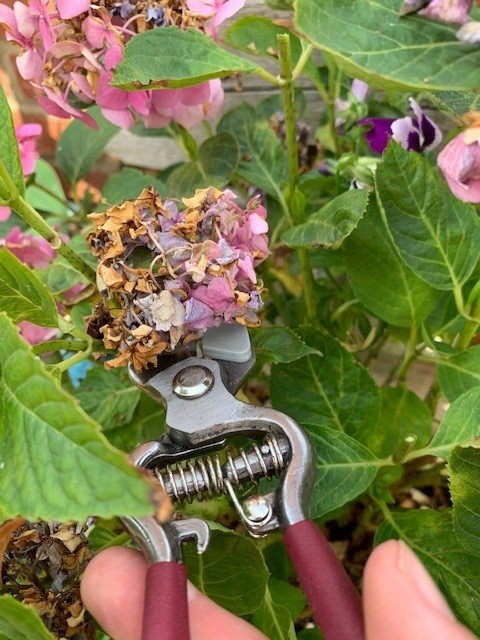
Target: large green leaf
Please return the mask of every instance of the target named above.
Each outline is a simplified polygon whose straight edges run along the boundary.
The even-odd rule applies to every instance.
[[[280,364],[272,366],[271,399],[274,407],[291,415],[300,422],[331,427],[340,430],[356,438],[360,436],[374,424],[378,417],[380,402],[379,391],[370,375],[339,342],[330,336],[310,327],[304,327],[295,331],[306,344],[324,355],[309,355],[288,364]]]
[[[451,405],[444,416],[437,431],[426,449],[426,453],[436,456],[446,458],[455,446],[469,443],[476,437],[480,436],[480,387],[474,387],[457,398]]]
[[[132,419],[141,395],[139,388],[130,381],[124,370],[107,371],[100,365],[89,370],[86,378],[75,391],[75,395],[84,411],[100,424],[104,430],[116,429],[127,425]]]
[[[453,451],[449,459],[450,483],[450,491],[454,506],[453,515],[455,528],[457,535],[468,551],[480,555],[480,450],[477,446],[465,447],[458,446]]]
[[[310,247],[321,246],[325,248],[337,248],[356,227],[364,214],[368,203],[369,192],[365,189],[357,189],[348,191],[330,201],[319,211],[311,215],[305,223],[292,228],[283,234],[282,239],[287,245],[295,247]]]
[[[416,448],[424,447],[428,442],[431,436],[432,422],[430,412],[426,404],[415,394],[404,387],[386,387],[381,389],[382,405],[378,422],[368,433],[364,442],[373,453],[378,456],[387,456],[393,454],[403,442],[406,436],[411,434],[417,436]]]
[[[472,111],[478,111],[480,108],[480,93],[470,92],[461,92],[446,91],[433,94],[427,93],[427,95],[436,107],[441,110],[445,111],[449,114],[457,118]]]
[[[31,269],[17,259],[11,252],[4,248],[0,248],[0,310],[5,312],[16,322],[27,320],[42,326],[51,327],[57,326],[58,314],[53,298],[49,292]]]
[[[480,62],[480,49],[475,45],[467,45],[456,38],[456,27],[437,23],[415,16],[401,18],[399,14],[404,0],[297,0],[295,21],[298,29],[322,50],[331,54],[337,63],[349,76],[363,79],[376,88],[398,88],[458,91],[479,89],[480,84],[478,74]]]
[[[99,426],[81,410],[75,399],[66,393],[46,370],[41,361],[35,357],[5,314],[0,314],[0,372],[0,459],[3,463],[0,475],[0,507],[7,517],[22,515],[29,519],[61,520],[83,520],[93,514],[106,517],[120,514],[141,516],[152,512],[148,486],[124,456],[110,446],[100,431]]]
[[[351,437],[334,429],[316,425],[308,425],[309,434],[315,449],[317,464],[317,473],[312,496],[311,506],[313,518],[318,518],[335,510],[354,499],[368,488],[374,480],[379,468],[389,462],[377,459],[367,448]]]
[[[222,49],[209,37],[193,29],[183,31],[175,26],[147,31],[132,38],[125,49],[123,61],[115,68],[112,85],[130,90],[147,89],[176,88],[190,86],[215,78],[221,78],[237,73],[249,73],[258,69],[258,65]]]
[[[99,108],[95,106],[87,110],[90,116],[97,122],[98,130],[95,130],[78,120],[74,120],[63,133],[58,144],[56,157],[58,165],[72,186],[89,172],[95,162],[99,157],[112,137],[118,132],[118,128],[103,117]]]
[[[417,276],[407,267],[396,251],[381,216],[375,201],[371,201],[365,215],[358,226],[345,243],[345,259],[348,279],[355,295],[366,308],[385,321],[395,326],[409,327],[413,324],[419,325],[432,311],[440,294]]]
[[[276,601],[273,594],[271,593],[270,586],[267,586],[263,600],[260,606],[254,612],[251,620],[252,624],[262,631],[269,640],[296,640],[296,636],[292,617],[288,609]]]
[[[38,615],[32,607],[27,606],[16,600],[11,595],[4,595],[0,597],[0,638],[10,640],[54,640],[54,636],[49,632]]]
[[[254,347],[257,358],[264,362],[273,363],[277,364],[291,362],[307,355],[314,354],[321,355],[317,350],[305,344],[301,338],[291,329],[287,327],[263,327],[252,331],[252,343]]]
[[[113,445],[123,451],[130,452],[143,443],[160,437],[164,431],[165,419],[165,411],[164,407],[150,396],[141,393],[141,397],[137,405],[130,423],[115,429],[108,430],[105,435]]]
[[[437,377],[441,388],[448,400],[452,401],[468,390],[479,385],[480,385],[480,344],[458,353],[443,361],[437,365]]]
[[[242,104],[226,114],[219,124],[218,130],[231,134],[236,140],[241,152],[241,158],[237,173],[242,179],[262,190],[277,200],[283,200],[283,188],[287,173],[286,155],[281,142],[266,122],[259,120],[259,115],[250,105]]]
[[[80,283],[84,283],[88,284],[84,276],[71,265],[71,263],[61,256],[57,256],[55,260],[44,269],[35,271],[39,278],[52,294],[58,294],[63,293],[75,285]],[[78,234],[73,237],[69,243],[69,247],[83,258],[91,267],[95,269],[97,265],[97,259],[91,252],[83,235]]]
[[[25,184],[23,176],[23,172],[20,160],[18,145],[11,111],[3,88],[0,85],[0,159],[4,164],[10,177],[21,195],[25,190]],[[0,186],[6,190],[6,186],[0,178]]]
[[[428,510],[415,510],[404,512],[391,512],[378,529],[375,539],[376,545],[390,538],[404,540],[420,558],[446,596],[449,603],[458,617],[476,633],[480,634],[480,558],[467,553],[455,534],[451,513]]]
[[[468,278],[476,265],[480,248],[480,221],[473,207],[455,198],[429,160],[418,154],[406,151],[395,142],[391,142],[386,150],[383,162],[379,165],[376,175],[377,192],[391,236],[400,255],[407,265],[422,279],[433,287],[442,290],[450,290],[460,287]]]
[[[220,605],[237,615],[244,615],[252,612],[262,603],[269,574],[261,553],[256,547],[253,541],[243,536],[223,530],[213,530],[211,534],[211,540],[207,550],[203,555],[198,555],[193,545],[188,545],[185,549],[185,561],[188,568],[189,577],[195,585]]]
[[[28,186],[26,192],[26,199],[34,208],[45,213],[49,216],[65,216],[71,213],[70,209],[63,203],[67,200],[61,182],[55,170],[49,163],[42,159],[37,159],[35,167],[35,184]]]
[[[205,141],[199,148],[198,157],[195,162],[186,163],[173,170],[167,181],[168,193],[170,197],[184,197],[194,193],[195,189],[213,186],[221,189],[230,181],[238,165],[239,159],[239,150],[235,139],[230,134],[222,133]]]
[[[277,35],[288,33],[290,37],[293,64],[296,64],[302,52],[302,46],[299,38],[289,29],[283,25],[274,23],[271,19],[261,16],[247,15],[240,18],[225,32],[224,39],[227,44],[250,55],[255,55],[277,59]],[[318,70],[313,60],[310,59],[305,66],[305,71],[314,81],[318,79]]]
[[[120,204],[125,200],[132,200],[138,198],[144,188],[154,187],[161,195],[166,195],[166,188],[162,181],[135,168],[131,167],[125,167],[119,172],[109,177],[102,191],[102,203],[98,209],[103,209],[115,205]]]

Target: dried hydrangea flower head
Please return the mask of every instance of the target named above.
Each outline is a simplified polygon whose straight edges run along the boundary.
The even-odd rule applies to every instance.
[[[216,119],[223,103],[222,83],[217,79],[187,89],[127,92],[110,86],[113,71],[122,59],[125,46],[131,37],[146,30],[174,26],[184,29],[193,28],[214,37],[219,24],[242,7],[246,0],[216,0],[212,3],[189,0],[99,0],[94,3],[87,0],[17,0],[11,8],[0,4],[0,25],[4,26],[7,39],[20,46],[17,64],[21,76],[35,87],[39,104],[49,114],[66,118],[75,117],[95,127],[95,121],[82,108],[96,103],[108,120],[120,127],[129,128],[134,124],[136,117],[141,117],[147,127],[166,127],[172,120],[188,128],[205,119]]]
[[[103,298],[89,321],[89,332],[97,338],[102,338],[106,347],[120,351],[118,357],[108,361],[107,366],[116,367],[132,363],[137,371],[157,363],[158,355],[199,338],[207,329],[225,322],[236,322],[248,326],[258,326],[263,284],[256,276],[255,267],[269,256],[266,211],[257,197],[249,201],[244,210],[236,202],[236,197],[229,189],[223,192],[211,187],[196,191],[193,197],[183,199],[181,203],[171,200],[162,201],[154,190],[145,190],[136,201],[127,201],[104,212],[89,215],[96,228],[87,239],[92,251],[99,259],[97,271]]]

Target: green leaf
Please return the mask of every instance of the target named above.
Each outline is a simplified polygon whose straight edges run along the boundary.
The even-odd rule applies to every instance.
[[[317,464],[317,473],[312,496],[311,506],[313,518],[318,518],[335,510],[353,500],[367,489],[375,479],[378,469],[388,463],[378,459],[364,446],[354,439],[345,434],[323,426],[309,424],[308,429],[310,438],[315,448]]]
[[[10,640],[54,640],[54,636],[49,632],[38,615],[32,607],[27,606],[16,600],[11,595],[4,595],[0,597],[0,631],[1,637]]]
[[[274,407],[291,415],[300,422],[331,427],[355,437],[359,436],[377,420],[380,406],[379,391],[370,375],[336,339],[310,327],[305,327],[295,330],[300,338],[309,346],[324,354],[323,357],[316,355],[309,355],[288,364],[280,364],[272,366],[271,391],[271,399]]]
[[[25,192],[25,185],[14,124],[11,111],[3,88],[0,85],[0,159],[4,164],[9,175],[21,195]],[[6,186],[0,177],[0,186],[6,190]]]
[[[385,457],[395,452],[408,434],[417,435],[416,448],[422,448],[427,444],[431,436],[432,422],[430,412],[426,404],[415,394],[404,387],[386,387],[381,389],[382,405],[378,422],[367,433],[365,438],[360,438],[375,455]]]
[[[0,313],[0,369],[0,459],[3,464],[0,473],[0,506],[7,518],[20,514],[31,520],[84,520],[92,514],[105,517],[119,514],[143,516],[152,511],[148,486],[124,456],[110,446],[100,431],[99,426],[81,410],[75,399],[62,390],[55,378],[46,371],[42,362],[34,356],[6,315]]]
[[[293,620],[296,620],[307,605],[306,596],[300,588],[280,579],[270,577],[268,584],[268,588],[272,597],[274,602],[286,608],[289,612]]]
[[[172,171],[167,181],[167,190],[170,197],[183,197],[194,194],[196,189],[212,186],[222,189],[231,179],[239,163],[239,151],[237,143],[231,135],[224,133],[207,140],[200,146],[197,161],[184,164]]]
[[[106,203],[98,208],[102,210],[114,205],[120,204],[125,200],[132,200],[138,198],[143,189],[151,187],[155,189],[162,195],[166,195],[167,192],[164,183],[160,180],[150,175],[144,173],[140,170],[132,167],[125,167],[119,172],[109,177],[102,191],[102,198]]]
[[[456,534],[469,552],[480,556],[480,450],[477,446],[465,447],[458,446],[454,449],[449,459],[450,485],[450,491],[454,507],[453,516]]]
[[[357,189],[348,191],[330,201],[319,211],[310,216],[306,222],[290,229],[283,234],[282,239],[288,246],[297,247],[311,247],[320,246],[330,249],[338,248],[343,241],[348,237],[357,226],[365,212],[368,203],[369,193],[367,189]]]
[[[375,201],[371,201],[365,215],[358,226],[345,243],[345,259],[348,279],[355,295],[366,308],[385,321],[395,326],[409,327],[413,324],[418,325],[428,316],[435,306],[439,293],[418,277],[407,267],[396,251],[381,216]]]
[[[255,63],[230,53],[222,49],[209,37],[193,29],[183,31],[175,26],[147,31],[133,37],[128,43],[124,53],[124,59],[115,69],[112,85],[128,90],[173,88],[192,86],[214,78],[222,78],[237,73],[248,73],[256,71],[259,67]]]
[[[378,167],[376,174],[377,192],[393,242],[405,263],[422,279],[436,289],[451,290],[464,284],[476,266],[480,245],[480,221],[473,207],[455,198],[444,181],[428,160],[419,154],[406,151],[395,142],[391,142],[384,155],[384,160]]]
[[[269,586],[267,586],[262,604],[254,611],[251,621],[251,623],[264,633],[269,640],[296,640],[295,630],[291,614],[287,608],[277,603],[270,590]]]
[[[63,293],[75,285],[83,282],[88,284],[84,276],[71,265],[66,259],[61,256],[57,256],[55,260],[44,269],[35,271],[38,277],[51,293],[55,295]],[[95,269],[97,265],[97,259],[91,252],[87,244],[85,238],[80,234],[76,234],[69,243],[69,247],[78,254],[91,266]]]
[[[281,142],[266,122],[258,121],[259,116],[253,108],[245,104],[234,109],[224,116],[218,126],[218,130],[228,133],[235,138],[240,148],[241,158],[237,171],[237,175],[247,182],[254,185],[280,202],[283,198],[283,187],[287,174],[286,155]]]
[[[433,102],[434,106],[441,110],[445,111],[451,115],[457,118],[472,111],[476,111],[480,110],[480,94],[472,92],[462,92],[444,91],[436,94],[427,93],[428,98]]]
[[[304,356],[314,354],[321,355],[317,350],[305,344],[299,336],[291,329],[287,327],[262,327],[251,331],[252,342],[257,358],[263,362],[276,364],[292,362]]]
[[[60,201],[67,201],[60,179],[52,166],[43,159],[37,159],[35,167],[35,184],[27,187],[26,194],[26,200],[36,209],[44,212],[50,216],[66,216],[71,214],[70,209]],[[49,191],[55,195],[50,195],[40,188],[35,185],[37,184]]]
[[[430,455],[446,458],[455,446],[470,443],[475,436],[480,436],[480,387],[475,387],[458,397],[450,406],[443,418],[437,431],[428,446],[426,452]]]
[[[442,360],[437,366],[437,378],[440,386],[449,401],[453,401],[459,396],[468,390],[479,385],[480,385],[480,345],[476,345],[458,353],[447,359]]]
[[[124,370],[107,371],[101,366],[97,366],[89,370],[86,378],[75,391],[75,395],[84,411],[101,425],[104,431],[119,428],[128,424],[132,419],[141,395],[139,388],[130,381]]]
[[[88,173],[104,150],[111,138],[118,132],[118,128],[103,117],[98,106],[87,109],[88,114],[98,123],[98,130],[95,130],[78,120],[74,120],[63,133],[58,144],[56,158],[59,167],[69,181],[72,186]]]
[[[201,555],[197,554],[194,545],[188,545],[185,549],[185,562],[187,566],[189,577],[195,585],[216,602],[236,615],[244,615],[252,612],[262,603],[268,578],[268,571],[260,551],[256,547],[252,540],[229,531],[214,529],[211,533],[211,540],[207,551]]]
[[[130,452],[143,443],[160,437],[164,431],[165,421],[165,410],[163,406],[151,397],[142,393],[140,399],[137,405],[131,421],[128,425],[107,431],[106,435],[109,441],[116,447],[126,452]]]
[[[274,23],[271,19],[261,16],[248,15],[240,18],[225,32],[224,37],[225,43],[247,54],[265,57],[276,60],[278,56],[277,45],[277,35],[289,33],[292,53],[292,64],[296,64],[302,52],[301,40],[289,29],[283,25]],[[304,70],[314,81],[319,79],[318,69],[311,58],[305,66]]]
[[[480,558],[467,553],[455,534],[451,513],[423,509],[404,512],[390,512],[377,531],[375,538],[376,545],[388,539],[402,539],[410,546],[424,564],[446,597],[454,612],[462,622],[469,626],[475,634],[480,634]]]
[[[4,248],[0,248],[0,311],[6,312],[16,323],[26,320],[42,326],[51,327],[57,326],[58,320],[58,313],[53,299],[51,295],[31,269],[17,259],[11,252]]]
[[[374,87],[379,89],[400,88],[418,90],[422,89],[455,91],[478,90],[478,69],[480,62],[480,49],[475,45],[467,45],[456,38],[457,27],[437,23],[415,16],[402,19],[399,15],[403,0],[331,0],[297,0],[295,26],[319,48],[332,55],[335,61],[348,76],[365,80]],[[342,25],[341,35],[338,30],[338,25]]]

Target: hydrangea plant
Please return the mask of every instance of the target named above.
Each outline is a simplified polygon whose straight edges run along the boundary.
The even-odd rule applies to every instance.
[[[53,163],[40,158],[35,147],[43,134],[37,122],[26,122],[15,129],[7,98],[0,89],[0,514],[0,563],[5,594],[0,597],[0,637],[23,638],[27,620],[29,640],[69,637],[102,640],[107,638],[84,613],[77,580],[90,556],[105,547],[130,543],[117,517],[150,515],[158,492],[128,461],[127,452],[162,433],[165,417],[162,408],[131,384],[123,364],[132,363],[139,372],[219,323],[239,323],[249,328],[258,364],[239,397],[289,413],[309,432],[319,466],[310,511],[335,546],[353,580],[360,586],[363,564],[374,546],[387,539],[402,539],[414,549],[440,587],[456,615],[474,633],[480,635],[480,481],[480,278],[480,129],[478,9],[471,0],[296,0],[275,0],[278,20],[242,12],[243,0],[98,0],[19,0],[0,7],[0,21],[20,73],[47,114],[71,120],[60,139]],[[230,527],[215,527],[213,544],[201,560],[187,549],[185,558],[198,585],[225,607],[249,620],[273,640],[320,638],[277,537],[258,542],[243,536],[228,500],[221,497],[199,505],[181,505],[180,510]],[[171,137],[184,153],[184,161],[154,172],[123,165],[104,182],[100,193],[90,180],[106,146],[122,127],[138,134],[138,165],[148,136]],[[249,74],[269,85],[269,94],[255,105],[242,101],[228,111],[223,106],[223,79]],[[217,566],[222,566],[224,592],[215,588]]]

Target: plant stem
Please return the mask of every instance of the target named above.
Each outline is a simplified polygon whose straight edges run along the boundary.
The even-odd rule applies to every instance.
[[[403,359],[399,367],[397,375],[398,377],[398,382],[404,382],[406,378],[409,369],[412,363],[416,357],[416,349],[415,351],[418,330],[416,326],[412,326],[410,333],[409,340],[407,343]]]
[[[259,66],[255,73],[264,79],[271,84],[278,87],[282,87],[284,83],[283,79],[277,76],[275,76],[263,68]]]
[[[475,319],[480,317],[480,301],[477,301],[474,305],[471,313],[474,319],[468,320],[465,324],[462,330],[459,334],[455,343],[454,347],[461,349],[465,349],[469,346],[471,341],[475,335],[477,331],[478,327],[480,323],[480,319]]]
[[[315,47],[311,44],[308,44],[302,52],[292,73],[292,82],[295,82],[299,78],[313,51]]]
[[[193,137],[185,128],[180,125],[174,124],[167,127],[168,130],[174,139],[184,152],[189,159],[194,163],[198,157],[198,147],[197,143]]]
[[[65,371],[71,367],[87,359],[91,355],[92,351],[92,345],[90,341],[85,350],[80,351],[71,357],[58,363],[52,369],[57,373],[61,373]]]
[[[19,193],[16,187],[10,177],[4,164],[0,159],[0,177],[5,183],[9,192],[9,197],[8,204],[26,223],[46,240],[57,250],[59,254],[63,257],[90,282],[96,286],[96,271],[65,243],[61,237],[44,219]]]
[[[291,211],[291,201],[294,196],[298,181],[299,172],[297,138],[297,127],[294,97],[294,79],[292,73],[292,64],[290,38],[289,34],[278,34],[277,41],[281,77],[282,81],[281,88],[285,116],[286,138],[289,182],[288,199],[282,205],[285,211],[290,226],[293,226],[293,217]],[[307,321],[312,324],[316,323],[317,317],[315,305],[315,285],[307,251],[299,248],[298,252],[301,269],[301,274],[305,300]]]
[[[68,351],[80,351],[84,350],[88,347],[88,343],[85,341],[80,341],[65,339],[54,340],[45,342],[34,346],[33,349],[33,354],[38,355],[52,351],[57,351],[62,349]]]

